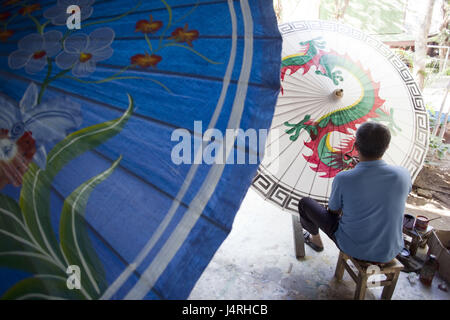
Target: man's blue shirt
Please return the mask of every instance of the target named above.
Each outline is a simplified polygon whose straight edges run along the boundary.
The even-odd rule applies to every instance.
[[[329,204],[329,209],[335,211],[342,209],[343,214],[335,235],[338,245],[342,251],[358,259],[376,262],[387,262],[393,259],[403,248],[402,225],[406,199],[411,189],[411,180],[409,172],[403,167],[388,165],[383,159],[373,161],[366,161],[358,163],[354,169],[340,172],[334,179]]]

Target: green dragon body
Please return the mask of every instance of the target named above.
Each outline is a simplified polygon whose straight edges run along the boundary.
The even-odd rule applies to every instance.
[[[289,69],[290,76],[302,69],[304,74],[311,72],[310,68],[315,67],[315,74],[327,77],[332,80],[335,85],[341,84],[344,80],[341,72],[338,68],[348,70],[360,83],[363,91],[359,100],[352,105],[341,108],[324,115],[317,119],[311,119],[311,115],[307,114],[300,122],[292,124],[288,122],[283,123],[287,128],[286,133],[290,134],[290,141],[296,141],[300,134],[301,130],[307,130],[310,140],[303,143],[313,152],[310,156],[303,155],[314,171],[322,173],[321,177],[328,178],[334,177],[338,172],[352,168],[356,163],[357,152],[354,147],[355,138],[352,134],[358,125],[371,119],[375,121],[381,121],[387,124],[391,131],[401,130],[394,122],[392,109],[388,111],[382,108],[385,101],[379,97],[380,85],[373,80],[371,74],[363,68],[361,64],[352,61],[348,55],[342,55],[334,51],[324,51],[325,42],[319,38],[304,42],[299,42],[300,48],[299,53],[285,57],[282,61],[281,78],[283,82]],[[339,132],[348,137],[341,140],[339,146],[333,147],[330,143],[332,132]]]

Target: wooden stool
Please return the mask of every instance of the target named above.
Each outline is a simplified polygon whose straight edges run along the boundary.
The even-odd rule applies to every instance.
[[[358,260],[340,251],[335,273],[335,277],[339,280],[343,279],[344,269],[345,269],[356,283],[356,290],[354,298],[356,300],[364,300],[366,291],[368,284],[367,285],[368,278],[374,273],[367,273],[367,268],[373,264]],[[390,300],[394,291],[400,272],[403,268],[403,266],[397,259],[393,259],[391,262],[384,264],[376,265],[380,269],[378,274],[384,274],[387,278],[380,282],[378,286],[384,287],[383,289],[381,298],[385,300]],[[357,275],[348,263],[350,259],[358,271]],[[373,284],[371,284],[372,288]]]

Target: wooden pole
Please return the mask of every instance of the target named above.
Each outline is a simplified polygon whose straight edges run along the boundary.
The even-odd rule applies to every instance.
[[[445,131],[446,133],[446,128],[448,120],[450,109],[450,107],[447,111],[444,121],[444,122],[441,129],[439,136],[441,139],[441,141],[444,137]]]
[[[441,119],[443,110],[445,105],[449,90],[450,90],[450,80],[449,80],[444,97],[443,101],[442,102],[438,116],[437,122],[434,127],[432,135],[436,136],[437,134]],[[445,124],[444,122],[443,127],[445,127],[446,123]],[[447,111],[447,115],[448,117],[448,113]],[[447,117],[446,118],[447,120]]]

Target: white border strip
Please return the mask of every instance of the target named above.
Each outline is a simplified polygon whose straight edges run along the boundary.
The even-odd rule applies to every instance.
[[[210,170],[197,195],[191,202],[188,209],[172,234],[142,275],[136,284],[125,297],[126,300],[132,300],[143,299],[152,288],[184,242],[199,218],[215,189],[222,175],[226,164],[214,164]],[[241,0],[240,3],[244,22],[245,36],[244,56],[241,68],[237,91],[228,125],[228,129],[238,130],[244,108],[245,99],[247,95],[248,83],[252,67],[253,47],[253,22],[249,6],[247,0]],[[227,149],[227,158],[232,148]]]

